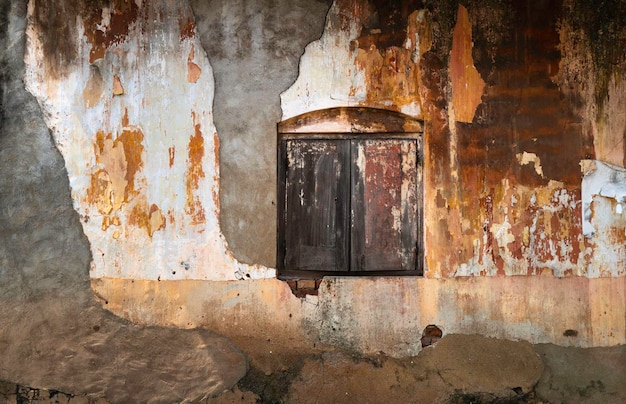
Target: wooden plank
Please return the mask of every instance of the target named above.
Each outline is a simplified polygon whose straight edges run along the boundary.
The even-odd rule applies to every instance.
[[[285,233],[285,266],[292,270],[315,270],[348,271],[348,254],[349,222],[348,218],[349,194],[349,143],[344,141],[288,140],[286,144]]]
[[[416,269],[417,251],[418,199],[417,144],[416,140],[352,140],[352,197],[351,201],[352,209],[351,271],[383,271],[412,270]]]

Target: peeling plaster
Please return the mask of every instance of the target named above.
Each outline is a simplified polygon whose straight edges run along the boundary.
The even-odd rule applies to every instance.
[[[86,13],[65,17],[78,24],[67,43],[75,43],[76,61],[60,74],[48,74],[55,66],[44,62],[48,56],[43,40],[41,19],[29,18],[25,82],[28,90],[35,96],[45,112],[46,122],[66,163],[75,208],[78,212],[93,255],[90,275],[95,278],[104,276],[140,279],[200,279],[225,280],[274,277],[275,269],[241,264],[233,258],[219,229],[219,189],[218,144],[212,114],[214,87],[211,66],[192,27],[181,31],[180,19],[191,23],[194,17],[187,5],[163,1],[147,4],[125,3],[110,11],[91,6]],[[31,17],[40,5],[31,1],[27,10]]]
[[[583,222],[583,234],[587,237],[592,237],[598,229],[595,229],[592,223],[592,218],[599,215],[600,212],[592,208],[597,196],[613,199],[615,204],[614,213],[618,215],[622,215],[626,206],[626,169],[607,163],[599,161],[584,161],[582,165],[584,175],[582,182]]]
[[[516,154],[516,156],[520,165],[525,165],[533,163],[535,172],[543,178],[545,178],[541,164],[540,158],[534,153],[530,153],[523,151],[525,152]]]
[[[429,50],[432,43],[429,21],[424,10],[412,10],[405,20],[406,31],[397,43],[385,39],[382,30],[388,27],[373,25],[368,25],[367,21],[373,19],[377,12],[367,1],[336,0],[329,11],[324,32],[320,40],[309,43],[300,61],[300,74],[294,84],[281,94],[282,120],[307,112],[340,106],[367,106],[395,110],[421,119],[423,113],[420,92],[421,72],[419,63],[423,54]],[[403,30],[395,30],[391,35],[397,36]]]

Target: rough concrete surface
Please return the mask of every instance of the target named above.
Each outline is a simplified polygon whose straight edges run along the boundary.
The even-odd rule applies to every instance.
[[[307,44],[321,36],[327,11],[331,4],[331,0],[291,0],[269,1],[191,0],[197,31],[212,66],[215,79],[214,121],[220,140],[220,226],[236,259],[251,264],[255,263],[275,267],[276,211],[276,123],[281,120],[280,93],[286,90],[297,77],[299,59]]]
[[[211,404],[242,403],[500,403],[617,403],[626,401],[626,382],[625,376],[626,347],[584,349],[559,347],[554,345],[531,345],[527,343],[489,338],[473,335],[451,335],[444,336],[437,344],[426,348],[417,356],[401,359],[390,358],[383,354],[363,357],[325,347],[307,349],[269,340],[234,339],[238,345],[245,346],[250,362],[250,370],[232,389],[225,391],[219,396],[196,401]],[[75,395],[50,388],[35,388],[24,384],[0,383],[0,403],[86,403],[103,404],[120,400],[97,399],[83,395]],[[150,401],[147,397],[134,396],[122,402],[141,402]],[[155,399],[151,401],[177,402],[182,400]]]
[[[550,344],[542,344],[535,347],[545,365],[545,370],[538,383],[536,389],[537,395],[550,402],[567,402],[604,403],[622,402],[626,400],[626,345],[606,348],[597,348],[575,349],[562,347]]]
[[[560,347],[553,345],[533,345],[523,342],[487,338],[476,335],[450,335],[443,337],[438,343],[421,351],[417,356],[401,359],[390,358],[383,354],[365,357],[332,350],[309,350],[295,349],[270,341],[235,341],[245,347],[250,360],[250,370],[234,389],[207,401],[212,404],[235,403],[500,403],[519,403],[624,402],[626,398],[625,347],[585,349]]]
[[[89,247],[70,199],[68,177],[61,157],[54,145],[38,104],[25,89],[22,82],[26,1],[0,1],[0,173],[0,349],[0,378],[20,385],[63,392],[68,396],[81,395],[95,401],[102,396],[114,402],[149,401],[169,402],[198,399],[217,394],[232,387],[247,371],[245,356],[226,339],[205,330],[186,330],[135,326],[109,313],[93,300],[89,282]],[[4,385],[0,392],[0,401],[29,402],[38,393],[25,387],[8,394]]]
[[[76,305],[72,299],[58,298],[30,303],[14,304],[2,301],[0,341],[0,378],[20,384],[94,398],[105,398],[111,402],[178,402],[203,399],[230,389],[247,371],[246,358],[230,341],[207,330],[185,330],[156,327],[137,327],[110,314],[97,305]]]

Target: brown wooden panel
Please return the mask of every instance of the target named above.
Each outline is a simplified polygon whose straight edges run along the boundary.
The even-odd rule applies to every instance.
[[[349,219],[348,215],[349,203],[349,141],[287,140],[286,145],[285,230],[285,268],[293,270],[348,271],[348,261]]]
[[[353,140],[351,148],[352,171],[351,224],[351,271],[381,271],[412,270],[416,269],[418,230],[418,182],[417,161],[418,155],[417,142],[413,140]]]

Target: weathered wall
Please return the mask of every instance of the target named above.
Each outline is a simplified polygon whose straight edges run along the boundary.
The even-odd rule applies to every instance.
[[[419,333],[427,324],[436,323],[447,332],[464,332],[581,346],[625,344],[624,243],[624,93],[624,1],[615,0],[595,9],[575,0],[526,3],[498,1],[474,3],[405,1],[395,9],[382,2],[336,0],[325,19],[326,2],[269,6],[242,2],[120,2],[30,2],[25,83],[41,106],[46,124],[65,161],[73,205],[90,245],[92,287],[111,311],[140,323],[213,328],[230,335],[265,336],[293,343],[325,342],[371,353],[381,349],[399,356],[419,351]],[[235,280],[274,277],[275,120],[280,119],[279,96],[283,119],[309,110],[341,105],[364,105],[401,111],[425,120],[424,162],[426,278],[326,279],[317,297],[296,299],[285,284],[275,279]],[[50,275],[50,282],[41,292],[84,283],[88,252],[69,202],[64,174],[32,99],[27,96],[12,66],[3,69],[2,172],[2,233],[1,268],[9,295],[13,284]],[[2,60],[19,64],[24,50],[10,45]],[[325,21],[322,37],[306,46],[294,85],[282,92],[297,75],[295,61],[304,44],[318,36]],[[34,111],[34,118],[5,111]],[[26,24],[22,11],[12,24]]]
[[[424,177],[425,213],[426,277],[442,277],[480,275],[534,275],[547,270],[555,275],[623,276],[623,239],[620,222],[598,201],[593,219],[604,224],[595,233],[582,234],[581,186],[583,174],[591,174],[592,158],[623,163],[624,118],[624,87],[619,78],[626,66],[623,56],[624,21],[608,14],[608,4],[593,12],[578,2],[542,2],[530,4],[495,1],[464,5],[456,2],[405,2],[392,12],[373,2],[336,1],[330,12],[324,36],[306,49],[297,83],[282,95],[283,114],[288,117],[311,110],[339,105],[365,105],[398,110],[426,119]],[[591,42],[600,19],[606,22],[605,42]],[[615,10],[624,10],[623,2],[614,3]],[[619,258],[607,260],[607,250]],[[623,193],[611,196],[619,203]]]
[[[213,107],[214,120],[220,140],[220,227],[235,257],[246,263],[275,267],[276,211],[276,124],[281,118],[279,94],[288,88],[297,77],[299,59],[306,44],[320,37],[330,0],[308,1],[253,1],[193,0],[191,4],[193,8],[198,36],[209,58],[215,76],[215,99]]]
[[[23,58],[25,50],[26,1],[1,1],[0,6],[0,229],[0,299],[31,300],[52,295],[71,296],[80,301],[89,297],[89,277],[88,272],[90,257],[88,242],[81,230],[77,213],[72,209],[67,172],[64,168],[63,159],[53,143],[50,131],[45,125],[42,112],[35,98],[25,90],[23,82],[24,63]]]
[[[73,201],[90,242],[93,257],[91,277],[110,276],[151,279],[229,279],[272,275],[275,271],[264,267],[239,264],[228,250],[218,224],[219,200],[219,141],[212,119],[214,86],[212,70],[201,44],[196,35],[192,11],[188,4],[119,2],[98,4],[33,1],[28,5],[32,21],[28,28],[30,42],[26,56],[27,68],[25,83],[45,110],[47,123],[65,160],[72,188]],[[63,12],[76,17],[56,21]]]

